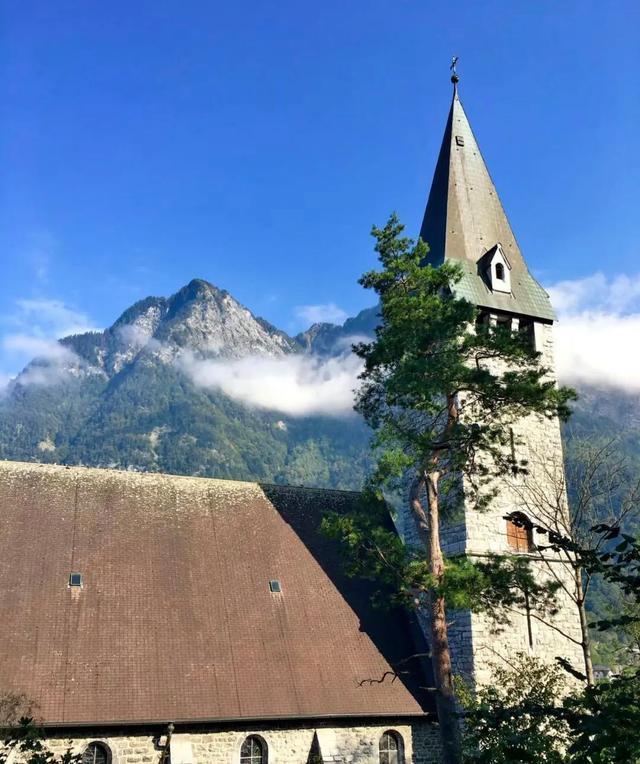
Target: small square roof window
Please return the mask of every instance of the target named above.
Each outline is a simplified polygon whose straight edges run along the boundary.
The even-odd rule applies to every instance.
[[[72,572],[69,577],[69,587],[82,587],[82,573]]]
[[[279,593],[282,591],[281,584],[279,580],[270,580],[269,583],[269,588],[272,593]]]
[[[457,146],[464,146],[464,137],[460,135],[456,135],[455,138],[455,139]]]

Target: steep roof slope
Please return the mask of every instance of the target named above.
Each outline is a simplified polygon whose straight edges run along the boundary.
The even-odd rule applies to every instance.
[[[463,277],[458,287],[459,294],[477,305],[552,321],[555,317],[547,294],[529,272],[461,102],[455,84],[453,97],[419,236],[431,247],[427,261],[436,266],[447,260],[457,261],[463,271]],[[483,276],[479,260],[496,244],[501,245],[512,268],[512,294],[493,293]]]
[[[459,260],[470,259],[475,263],[480,256],[496,243],[500,242],[514,270],[524,270],[526,266],[497,192],[483,158],[460,99],[456,87],[450,110],[421,229],[421,237],[430,244],[430,259],[440,264],[446,258]]]
[[[346,511],[359,497],[353,493],[266,486],[248,483],[7,462],[0,462],[0,691],[21,691],[38,703],[41,717],[49,725],[376,715],[422,715],[425,706],[418,691],[405,680],[361,684],[362,680],[381,677],[393,662],[415,653],[405,618],[371,609],[368,586],[344,577],[335,547],[318,532],[319,519],[328,510]],[[72,571],[83,574],[82,588],[68,586]],[[271,593],[269,580],[281,581],[282,593]]]

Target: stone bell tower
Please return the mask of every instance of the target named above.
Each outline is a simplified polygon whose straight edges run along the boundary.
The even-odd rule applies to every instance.
[[[554,370],[553,335],[555,316],[548,294],[529,272],[467,118],[458,93],[458,76],[453,70],[453,97],[420,232],[430,248],[428,260],[434,267],[449,259],[461,267],[463,274],[455,292],[480,308],[479,320],[494,324],[506,324],[523,331],[542,356],[542,364]],[[569,588],[573,585],[569,572],[559,560],[538,551],[535,531],[527,531],[505,518],[520,513],[542,524],[543,504],[555,500],[561,512],[566,512],[563,457],[559,420],[531,415],[514,424],[510,439],[518,460],[527,459],[529,474],[525,477],[507,476],[499,482],[499,494],[485,513],[465,505],[461,515],[443,529],[442,540],[445,555],[466,554],[479,558],[492,554],[525,554],[531,561],[536,577],[560,579]],[[478,683],[490,681],[492,664],[499,664],[519,651],[553,662],[556,656],[564,657],[582,672],[583,668],[578,613],[566,594],[561,590],[559,611],[548,625],[530,611],[511,614],[511,624],[496,633],[488,615],[465,612],[452,614],[449,634],[455,671]]]

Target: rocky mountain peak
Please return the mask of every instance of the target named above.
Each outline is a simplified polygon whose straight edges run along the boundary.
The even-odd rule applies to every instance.
[[[100,374],[110,378],[137,362],[152,363],[171,363],[184,352],[200,358],[238,358],[251,355],[276,356],[298,351],[302,348],[296,341],[264,320],[255,316],[228,292],[202,279],[194,279],[170,297],[148,297],[139,301],[123,312],[113,325],[102,332],[94,332],[63,338],[60,343],[69,353],[55,360],[58,373],[65,370],[77,376],[83,373],[91,375]],[[40,359],[28,366],[23,374],[36,364],[41,367],[55,362]]]
[[[296,350],[296,344],[292,339],[257,317],[228,293],[201,279],[194,279],[168,300],[167,314],[154,334],[154,339],[173,354],[185,349],[204,357],[240,357],[250,355],[280,355]]]

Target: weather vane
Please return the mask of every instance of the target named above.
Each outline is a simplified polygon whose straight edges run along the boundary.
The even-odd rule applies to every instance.
[[[460,80],[457,74],[456,67],[459,57],[453,55],[450,67],[450,71],[452,72],[451,81],[455,84]]]

